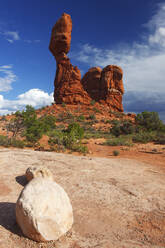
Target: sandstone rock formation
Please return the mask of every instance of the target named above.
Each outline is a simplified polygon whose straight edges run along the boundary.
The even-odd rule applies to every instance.
[[[98,101],[100,98],[100,82],[102,69],[99,67],[92,67],[94,68],[90,68],[86,74],[84,76],[81,81],[84,88],[92,99],[96,101]]]
[[[116,111],[122,112],[123,110],[122,100],[122,96],[124,92],[123,79],[122,81],[123,76],[123,72],[121,68],[119,66],[113,65],[108,65],[102,70],[98,67],[94,67],[90,69],[89,70],[84,76],[81,81],[85,90],[87,91],[91,98],[104,104],[106,104],[110,106],[111,110]]]
[[[48,179],[53,180],[53,176],[51,172],[47,167],[43,166],[33,166],[29,167],[26,171],[25,176],[26,174],[26,178],[28,182],[32,180],[34,178],[38,177],[42,177]]]
[[[62,102],[70,104],[74,104],[81,103],[85,104],[90,102],[90,98],[85,90],[84,90],[82,85],[80,81],[81,81],[81,75],[80,71],[76,66],[74,67],[71,63],[69,59],[66,54],[69,52],[70,48],[71,37],[72,25],[72,21],[70,15],[64,13],[62,16],[56,23],[52,30],[51,40],[50,43],[49,48],[56,60],[57,65],[55,81],[54,84],[55,88],[54,95],[54,99],[56,103],[62,103]]]
[[[123,76],[123,72],[121,68],[118,66],[112,65],[108,65],[103,69],[101,74],[100,91],[100,100],[102,100],[110,106],[113,111],[116,111],[123,112],[122,97],[122,96],[124,92],[123,79],[122,81]]]
[[[49,48],[56,60],[57,64],[56,75],[54,83],[55,88],[54,95],[54,99],[57,104],[59,104],[63,102],[69,104],[78,104],[76,103],[89,104],[93,98],[93,100],[100,102],[109,106],[112,111],[123,111],[122,98],[124,91],[123,83],[122,79],[123,75],[122,69],[119,67],[114,65],[110,65],[106,66],[103,70],[99,67],[94,67],[90,69],[84,76],[81,81],[81,75],[80,71],[77,67],[72,65],[67,55],[70,49],[71,37],[72,25],[72,21],[70,15],[64,13],[61,17],[56,23],[52,30],[51,40],[50,43]]]
[[[39,242],[42,241],[56,240],[70,229],[73,223],[73,216],[72,207],[69,199],[66,193],[63,188],[54,182],[50,180],[43,178],[36,178],[31,180],[22,191],[17,201],[16,206],[16,219],[24,234],[26,236],[31,239]]]

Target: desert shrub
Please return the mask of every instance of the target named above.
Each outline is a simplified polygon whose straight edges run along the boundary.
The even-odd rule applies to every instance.
[[[66,105],[63,101],[61,105],[62,107],[66,107]]]
[[[135,120],[137,124],[137,125],[141,126],[145,129],[149,131],[156,130],[161,130],[163,127],[164,126],[162,121],[161,121],[157,112],[149,112],[145,111],[141,113],[136,116]]]
[[[26,111],[23,111],[21,114],[23,121],[24,129],[23,136],[25,136],[27,141],[30,142],[35,143],[41,138],[43,134],[49,131],[54,128],[55,128],[55,120],[56,120],[54,116],[46,115],[40,118],[37,118],[37,116],[35,110],[32,106],[27,105],[26,107]],[[20,116],[20,113],[19,114]]]
[[[95,100],[91,100],[90,105],[94,106],[96,102]]]
[[[131,146],[133,145],[131,140],[129,139],[124,138],[126,137],[117,137],[115,138],[107,139],[103,144],[103,145],[114,146]]]
[[[84,115],[80,115],[77,117],[77,121],[84,121],[85,120],[85,116]]]
[[[11,144],[9,144],[9,140],[7,136],[1,135],[0,136],[0,146],[4,146],[7,147]]]
[[[144,132],[136,133],[137,134],[133,135],[132,140],[133,142],[142,143],[146,143],[151,142],[156,140],[156,133],[151,132],[147,132],[143,131]]]
[[[60,122],[64,121],[65,117],[65,116],[64,112],[60,112],[57,117],[57,121]]]
[[[120,152],[118,150],[114,150],[113,153],[114,156],[118,156]]]
[[[38,119],[40,123],[41,127],[42,125],[43,133],[47,133],[46,132],[51,130],[55,128],[56,127],[55,123],[56,119],[54,116],[50,115],[46,115]]]
[[[94,107],[93,110],[95,113],[101,113],[101,112],[98,108]]]
[[[133,124],[131,123],[133,122],[127,121],[120,121],[116,120],[112,122],[113,125],[110,131],[113,135],[117,137],[123,134],[127,134],[125,135],[131,134],[135,132],[135,128]]]
[[[155,141],[157,144],[161,144],[165,145],[165,134],[163,133],[158,133],[155,139]]]
[[[72,135],[76,137],[75,138],[78,140],[81,140],[84,136],[84,129],[82,127],[81,128],[79,124],[75,122],[75,123],[70,124],[66,130],[66,131],[68,135]]]
[[[71,123],[68,127],[67,129],[59,131],[55,130],[51,133],[51,136],[48,141],[51,146],[55,145],[56,149],[55,147],[56,151],[57,149],[61,150],[66,148],[72,151],[76,151],[84,153],[86,153],[87,150],[86,149],[81,143],[81,141],[84,136],[84,129],[77,123]]]
[[[88,118],[88,119],[92,120],[96,120],[96,118],[95,114],[90,114]]]
[[[10,146],[15,147],[23,148],[25,146],[24,141],[13,138],[9,138],[6,136],[0,135],[0,144],[1,146],[10,147]]]
[[[24,148],[25,144],[25,142],[24,141],[13,138],[11,138],[11,146],[13,147]]]

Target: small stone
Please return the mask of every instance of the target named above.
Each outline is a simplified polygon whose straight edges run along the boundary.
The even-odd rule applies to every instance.
[[[43,178],[39,177],[34,179],[30,181],[22,191],[17,201],[16,206],[16,218],[17,222],[25,236],[35,241],[41,242],[45,241],[56,240],[66,233],[72,227],[73,221],[73,213],[71,204],[69,198],[67,194],[61,186],[54,182],[50,180]]]
[[[52,180],[53,180],[53,176],[51,172],[47,167],[41,166],[33,166],[29,167],[26,171],[26,177],[28,182],[32,180],[34,178],[39,177],[46,178]]]

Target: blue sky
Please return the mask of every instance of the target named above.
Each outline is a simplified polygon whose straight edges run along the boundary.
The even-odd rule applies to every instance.
[[[125,93],[123,101],[125,112],[158,111],[161,118],[165,121],[165,21],[165,1],[149,0],[120,0],[116,1],[108,0],[86,0],[82,1],[72,0],[65,0],[61,1],[51,0],[43,1],[45,0],[1,0],[0,17],[0,108],[0,114],[5,114],[18,109],[22,109],[25,105],[30,104],[37,108],[52,103],[53,84],[56,68],[56,64],[54,59],[48,48],[50,37],[52,27],[63,12],[69,13],[72,17],[73,27],[72,35],[71,50],[68,55],[70,57],[72,64],[77,65],[80,69],[83,75],[90,67],[97,66],[103,67],[109,64],[115,64],[121,66],[124,71],[124,79]]]

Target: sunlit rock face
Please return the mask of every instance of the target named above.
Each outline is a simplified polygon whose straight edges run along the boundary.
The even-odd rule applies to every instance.
[[[53,28],[49,48],[56,60],[57,65],[56,74],[54,85],[55,88],[54,93],[54,99],[57,104],[59,104],[63,102],[69,104],[75,104],[80,103],[85,104],[89,104],[91,100],[87,93],[84,89],[81,83],[81,75],[80,71],[77,67],[72,65],[69,59],[66,54],[70,51],[71,36],[72,26],[72,21],[70,15],[64,13],[61,17],[56,23]]]
[[[100,100],[102,100],[107,104],[115,111],[123,112],[122,97],[124,93],[123,78],[123,73],[122,69],[118,66],[114,65],[108,65],[102,70],[100,84]]]
[[[84,76],[81,81],[85,90],[87,91],[89,95],[93,100],[98,101],[104,104],[107,104],[114,111],[118,111],[122,112],[123,110],[122,100],[122,96],[124,92],[123,79],[123,73],[122,69],[118,66],[114,65],[107,65],[103,70],[99,67],[94,67],[89,69],[88,71]]]
[[[114,65],[109,65],[102,69],[99,67],[91,67],[81,80],[81,75],[80,71],[77,67],[72,65],[67,55],[70,49],[71,40],[72,24],[71,16],[65,13],[59,18],[52,30],[51,38],[49,48],[51,52],[55,58],[57,64],[56,75],[54,83],[55,90],[54,91],[54,99],[57,104],[65,103],[68,104],[89,104],[93,100],[109,106],[112,111],[116,111],[123,112],[122,97],[124,93],[123,78],[123,73],[122,69],[118,66]]]

